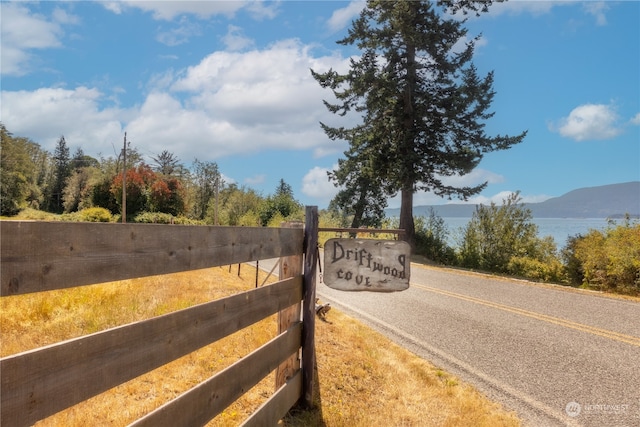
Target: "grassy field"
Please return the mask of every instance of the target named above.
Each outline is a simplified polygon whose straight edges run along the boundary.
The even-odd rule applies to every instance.
[[[316,409],[309,411],[293,410],[281,424],[289,426],[519,426],[519,420],[469,386],[391,342],[378,333],[334,309],[329,312],[326,322],[317,320],[317,358]],[[4,356],[173,311],[250,289],[255,286],[255,268],[243,264],[239,275],[237,266],[225,267],[96,285],[37,294],[0,298],[0,331],[2,335],[0,353]],[[40,422],[40,426],[115,426],[126,425],[219,371],[275,336],[277,319],[273,316],[264,321]],[[275,378],[272,374],[210,422],[210,426],[234,426],[240,423],[273,393]],[[266,280],[266,273],[259,272],[259,284]]]

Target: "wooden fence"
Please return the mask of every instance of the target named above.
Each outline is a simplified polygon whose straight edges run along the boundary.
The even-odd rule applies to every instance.
[[[29,425],[159,367],[288,308],[302,304],[302,323],[299,315],[275,338],[227,368],[132,424],[138,426],[192,426],[205,424],[284,362],[296,357],[302,347],[302,363],[282,376],[284,384],[246,421],[245,425],[275,425],[297,401],[312,406],[315,355],[314,340],[315,272],[318,220],[316,207],[306,207],[306,228],[269,228],[118,224],[0,221],[1,255],[0,261],[1,297],[38,292],[153,275],[157,275],[280,257],[304,256],[304,268],[273,284],[157,317],[2,358],[0,362],[0,425],[8,427]]]

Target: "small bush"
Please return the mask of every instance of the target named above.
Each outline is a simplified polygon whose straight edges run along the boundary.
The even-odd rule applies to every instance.
[[[255,227],[261,225],[260,220],[260,218],[257,212],[250,211],[243,214],[238,220],[238,224],[236,225],[243,226]]]
[[[167,213],[155,212],[142,212],[134,217],[134,222],[139,223],[146,223],[169,224],[174,224],[174,219],[173,215]]]
[[[22,220],[49,221],[55,221],[59,220],[59,216],[55,214],[31,208],[26,208],[18,213],[16,217],[11,219]]]
[[[109,222],[113,220],[111,212],[107,209],[100,207],[90,207],[82,210],[78,212],[78,216],[80,221],[91,222]]]
[[[579,234],[578,235],[570,236],[567,240],[566,246],[562,249],[561,254],[562,261],[564,265],[565,274],[568,282],[571,285],[581,285],[584,281],[584,273],[581,261],[576,254],[577,247],[579,246],[579,242],[585,237]]]
[[[422,255],[431,260],[442,264],[451,265],[456,263],[456,254],[454,249],[447,245],[448,230],[443,219],[437,215],[433,209],[431,209],[428,217],[419,217],[415,219],[415,254]]]
[[[464,235],[459,255],[461,266],[471,268],[475,268],[490,272],[509,273],[509,263],[514,258],[529,258],[544,262],[550,261],[555,255],[555,245],[552,240],[540,239],[537,234],[539,229],[532,221],[532,212],[521,204],[519,193],[513,193],[499,206],[492,202],[489,206],[479,205],[464,230]]]
[[[529,257],[512,257],[509,262],[507,268],[508,273],[513,275],[535,280],[547,282],[555,282],[559,283],[565,281],[563,266],[559,260],[555,259],[547,261],[542,261]]]
[[[139,214],[134,217],[134,222],[139,223],[167,224],[186,225],[203,225],[206,223],[203,221],[188,218],[183,216],[179,216],[175,217],[169,213],[155,212],[144,212]]]
[[[178,217],[174,217],[174,222],[172,223],[179,225],[206,225],[205,221],[199,220],[194,219],[183,216],[176,216]]]
[[[631,223],[628,218],[624,223],[616,226],[611,225],[605,231],[591,230],[585,235],[572,238],[563,253],[568,275],[574,284],[578,284],[605,291],[633,294],[640,294],[640,223]]]

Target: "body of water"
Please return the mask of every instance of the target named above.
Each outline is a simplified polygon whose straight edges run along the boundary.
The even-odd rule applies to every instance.
[[[579,234],[585,234],[592,229],[602,230],[606,228],[608,224],[607,219],[599,218],[574,219],[564,218],[535,218],[531,221],[538,226],[538,237],[552,236],[559,250],[566,245],[567,238]],[[469,222],[471,218],[445,217],[444,220],[449,232],[448,241],[450,246],[458,247],[463,235],[463,229]]]

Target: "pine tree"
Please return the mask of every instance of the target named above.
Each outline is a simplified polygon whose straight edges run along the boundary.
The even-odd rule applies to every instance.
[[[56,145],[53,158],[54,166],[54,172],[52,185],[51,198],[49,202],[49,209],[54,212],[61,213],[63,210],[63,192],[66,185],[66,181],[72,173],[70,151],[66,143],[65,137],[61,136]]]
[[[184,167],[181,163],[179,158],[178,158],[172,153],[167,150],[163,150],[157,157],[152,157],[154,164],[152,167],[154,170],[164,176],[179,176],[183,175],[184,171]]]
[[[504,136],[488,137],[484,130],[485,122],[494,115],[489,109],[493,99],[493,71],[481,78],[472,62],[475,40],[469,41],[461,50],[457,47],[467,34],[462,22],[439,15],[431,1],[402,1],[368,0],[367,6],[353,23],[347,36],[337,43],[356,46],[363,52],[359,58],[352,59],[350,69],[345,75],[332,70],[312,74],[322,87],[331,89],[337,103],[324,102],[329,111],[339,115],[356,114],[362,117],[361,124],[353,128],[321,126],[331,139],[348,141],[351,145],[346,157],[355,160],[343,162],[340,166],[347,169],[336,172],[336,176],[361,173],[361,165],[366,165],[376,176],[381,189],[389,196],[401,193],[400,228],[405,229],[404,238],[413,244],[415,231],[413,216],[413,195],[418,190],[430,191],[439,196],[465,199],[485,189],[486,183],[471,187],[457,187],[444,183],[447,176],[469,174],[479,163],[485,153],[510,147],[522,141],[527,132],[514,137]],[[464,4],[441,2],[446,7],[481,12],[483,3],[468,1]]]

